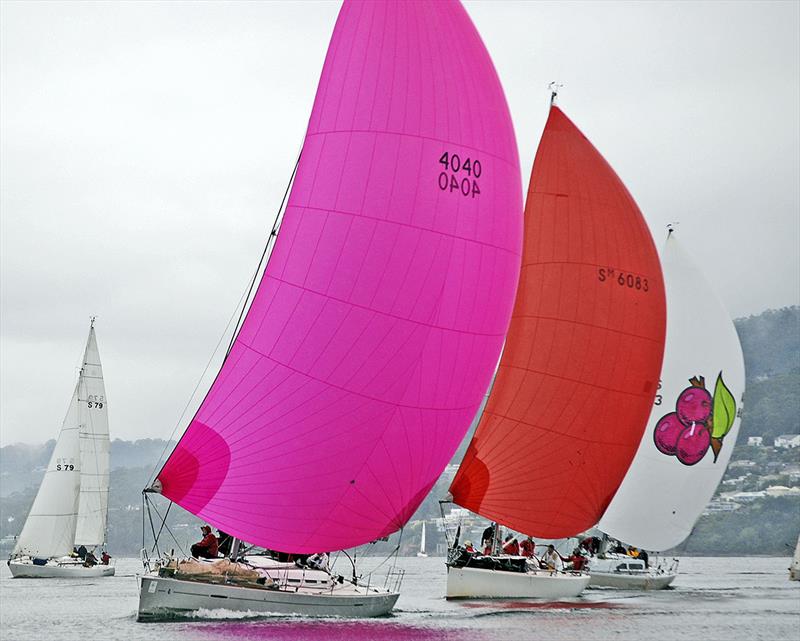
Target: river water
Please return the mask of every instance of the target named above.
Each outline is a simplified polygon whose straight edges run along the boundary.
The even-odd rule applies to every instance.
[[[612,590],[587,590],[580,598],[558,603],[541,603],[530,601],[446,601],[444,597],[446,576],[442,558],[401,559],[398,565],[406,570],[401,596],[393,616],[375,620],[318,620],[284,617],[249,617],[223,611],[211,617],[164,623],[136,623],[138,559],[118,559],[116,577],[89,581],[12,579],[5,563],[0,570],[0,640],[5,641],[225,641],[229,640],[344,641],[507,641],[521,639],[534,641],[589,640],[642,641],[651,639],[677,641],[800,640],[800,582],[788,582],[788,558],[748,558],[683,558],[673,589],[646,593]]]

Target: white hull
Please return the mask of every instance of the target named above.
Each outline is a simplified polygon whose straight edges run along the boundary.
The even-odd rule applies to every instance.
[[[630,557],[626,555],[613,553],[601,558],[591,558],[589,570],[591,575],[589,586],[593,587],[638,590],[658,590],[667,588],[675,579],[678,573],[678,562],[676,558],[671,561],[662,559],[647,566],[643,559]]]
[[[399,597],[399,593],[353,585],[348,583],[325,589],[297,587],[282,589],[259,588],[161,577],[154,573],[140,576],[138,621],[160,620],[190,616],[199,611],[220,609],[258,614],[297,615],[316,617],[334,617],[357,618],[384,616],[391,611]]]
[[[114,565],[97,565],[87,568],[80,563],[63,563],[52,559],[45,565],[35,565],[29,560],[9,560],[8,565],[14,578],[96,578],[113,576],[115,572]]]
[[[535,598],[548,600],[575,597],[581,594],[591,580],[588,574],[578,574],[542,571],[515,572],[465,567],[460,568],[448,567],[447,586],[447,598]]]
[[[657,590],[664,589],[670,585],[675,579],[678,574],[657,574],[653,573],[637,574],[628,574],[613,572],[600,572],[592,570],[589,585],[591,587],[616,588],[620,589],[641,590]]]
[[[416,556],[419,558],[427,558],[428,556],[426,553],[422,552],[418,552]]]

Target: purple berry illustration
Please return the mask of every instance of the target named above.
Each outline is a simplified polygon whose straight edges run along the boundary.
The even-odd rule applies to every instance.
[[[667,455],[675,455],[679,436],[686,426],[681,423],[676,412],[672,412],[662,417],[658,422],[654,431],[654,439],[657,449],[661,452]]]
[[[711,443],[711,436],[709,431],[702,423],[695,423],[690,426],[685,428],[680,434],[677,442],[676,455],[679,461],[688,466],[698,463],[705,455],[708,450]]]
[[[710,393],[705,389],[703,377],[695,377],[690,379],[691,387],[687,388],[681,392],[676,403],[676,409],[678,417],[683,424],[688,427],[693,423],[706,423],[711,415],[712,409],[712,398]]]

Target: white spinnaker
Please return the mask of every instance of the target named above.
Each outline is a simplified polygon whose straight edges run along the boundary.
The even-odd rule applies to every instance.
[[[86,347],[79,386],[81,478],[78,521],[74,544],[90,547],[101,545],[105,542],[108,501],[110,456],[110,445],[108,423],[108,409],[101,366],[94,328],[92,323]]]
[[[623,481],[598,526],[604,532],[627,543],[647,550],[662,551],[673,547],[685,540],[715,491],[725,471],[738,435],[745,382],[744,361],[738,336],[729,315],[695,263],[670,233],[662,253],[662,264],[666,287],[667,317],[666,343],[661,383],[655,405],[636,455]],[[676,410],[676,402],[681,392],[690,386],[689,378],[703,375],[707,390],[713,397],[717,378],[720,373],[736,404],[736,416],[729,431],[724,437],[716,462],[711,447],[697,464],[685,465],[674,456],[665,455],[655,447],[654,432],[657,423],[665,415]]]
[[[77,522],[81,477],[80,470],[79,422],[79,382],[76,387],[46,472],[12,554],[26,554],[34,557],[45,558],[62,556],[72,552]]]

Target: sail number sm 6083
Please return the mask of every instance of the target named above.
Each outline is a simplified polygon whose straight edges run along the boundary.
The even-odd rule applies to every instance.
[[[607,282],[605,281],[615,282],[620,286],[645,292],[649,292],[649,284],[648,279],[635,274],[623,272],[624,271],[609,267],[607,268],[598,268],[597,274],[599,282]]]
[[[463,159],[456,153],[444,152],[438,161],[445,169],[439,174],[438,183],[440,190],[452,193],[459,193],[463,196],[474,198],[481,193],[478,182],[482,172],[482,166],[479,160],[468,158]]]

